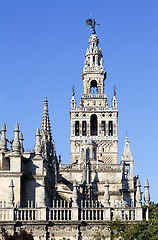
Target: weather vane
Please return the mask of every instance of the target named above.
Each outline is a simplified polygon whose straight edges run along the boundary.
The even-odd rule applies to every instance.
[[[115,83],[113,87],[114,92],[114,96],[116,96],[116,88],[117,90]]]
[[[91,18],[86,20],[86,24],[89,26],[91,26],[92,34],[95,34],[96,32],[96,28],[95,30],[96,25],[100,25],[101,24],[96,24],[96,22],[94,18],[92,21],[92,15]]]
[[[72,94],[74,97],[75,93],[75,85],[73,83],[72,88]]]

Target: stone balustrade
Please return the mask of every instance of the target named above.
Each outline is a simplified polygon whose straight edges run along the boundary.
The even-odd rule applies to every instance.
[[[52,206],[53,207],[48,209],[48,217],[49,221],[52,220],[58,221],[62,220],[63,221],[67,220],[71,220],[72,207],[72,203],[70,202],[65,201],[67,200],[53,200]]]
[[[91,165],[91,170],[116,170],[120,169],[120,166],[122,165],[118,164],[99,164],[101,163],[97,164],[97,163],[95,164],[91,164],[90,167]],[[60,164],[59,167],[60,170],[63,170],[68,171],[72,169],[74,170],[78,170],[79,172],[79,170],[83,171],[83,169],[84,165],[80,164]]]
[[[73,207],[72,203],[65,200],[53,200],[52,207],[34,208],[24,208],[20,207],[12,208],[5,207],[0,209],[0,222],[5,221],[5,222],[14,221],[71,221],[75,220],[88,221],[113,221],[117,219],[124,221],[137,221],[137,211],[143,210],[141,208],[137,208],[126,206],[117,206],[117,205],[112,208],[111,206],[105,207],[98,201],[80,201],[77,206]],[[74,211],[77,211],[77,215],[73,215]]]
[[[136,212],[135,208],[114,208],[113,215],[113,219],[111,220],[115,220],[117,219],[121,221],[132,221],[136,220],[135,217],[135,210]]]
[[[79,111],[77,112],[84,111],[90,111],[96,107],[91,107],[87,106],[85,107],[76,107],[73,109],[72,107],[71,111]],[[105,107],[98,107],[97,109],[100,111],[110,111],[108,110],[112,111],[116,111],[118,110],[114,107],[109,106]]]
[[[100,98],[98,99],[102,98],[105,99],[103,98],[107,98],[107,94],[82,94],[82,98]]]
[[[36,208],[31,209],[25,208],[21,208],[17,209],[14,209],[14,220],[17,221],[33,221],[37,219],[40,219],[40,209],[34,209]]]
[[[102,221],[103,219],[103,214],[104,208],[101,203],[102,202],[94,201],[81,201],[80,208],[80,220],[85,221]]]

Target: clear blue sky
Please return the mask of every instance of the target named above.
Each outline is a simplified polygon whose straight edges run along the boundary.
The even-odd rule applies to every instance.
[[[97,34],[99,38],[103,54],[104,63],[107,74],[106,86],[105,90],[108,95],[108,101],[111,102],[114,83],[117,87],[117,96],[119,113],[118,128],[119,143],[118,148],[118,163],[120,161],[123,150],[126,131],[127,130],[131,148],[134,158],[134,174],[140,176],[143,191],[146,176],[149,180],[152,201],[158,202],[157,186],[158,182],[158,100],[158,4],[158,0],[116,0],[84,1],[24,0],[0,0],[0,127],[4,121],[7,125],[7,138],[13,140],[15,124],[18,121],[24,136],[24,149],[34,149],[36,128],[41,126],[44,96],[48,96],[52,132],[56,146],[57,154],[61,154],[63,163],[70,163],[70,122],[69,115],[72,83],[76,85],[76,99],[79,106],[81,93],[83,93],[83,85],[81,77],[85,54],[91,32],[85,21],[92,13],[97,22],[101,24],[97,29]]]

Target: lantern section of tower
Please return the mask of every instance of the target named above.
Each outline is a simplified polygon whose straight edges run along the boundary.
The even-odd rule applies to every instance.
[[[97,150],[94,149],[96,157],[96,161],[102,162],[106,164],[117,164],[117,142],[118,144],[117,127],[118,114],[117,105],[116,94],[115,90],[113,97],[112,104],[110,107],[107,100],[107,95],[105,92],[105,87],[106,71],[104,70],[102,50],[98,48],[99,42],[98,38],[95,34],[91,34],[89,41],[89,47],[86,52],[84,65],[82,73],[82,77],[84,89],[84,94],[82,94],[81,99],[80,106],[77,108],[75,98],[73,90],[71,102],[70,121],[71,119],[71,135],[70,139],[71,149],[71,163],[80,163],[81,161],[82,149],[83,141],[85,142],[91,140],[95,142],[97,146]]]

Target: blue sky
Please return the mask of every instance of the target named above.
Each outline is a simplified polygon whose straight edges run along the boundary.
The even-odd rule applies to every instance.
[[[110,104],[113,93],[113,85],[116,84],[119,114],[118,131],[119,142],[118,147],[118,163],[120,161],[123,150],[126,130],[130,141],[130,145],[134,158],[134,174],[140,176],[143,191],[146,176],[149,180],[152,201],[158,202],[157,186],[158,180],[158,158],[157,154],[158,146],[158,103],[157,99],[158,83],[158,1],[150,0],[119,0],[81,1],[27,0],[0,0],[0,127],[4,121],[7,125],[7,139],[13,140],[15,123],[19,121],[20,129],[24,136],[24,149],[34,149],[36,128],[41,126],[44,96],[48,96],[52,132],[56,146],[57,154],[61,154],[63,163],[70,163],[70,122],[69,115],[72,83],[76,86],[76,99],[79,106],[80,97],[83,92],[83,83],[81,77],[85,54],[91,32],[85,21],[92,14],[96,21],[101,24],[97,29],[97,33],[103,53],[104,64],[107,74],[105,89]]]

